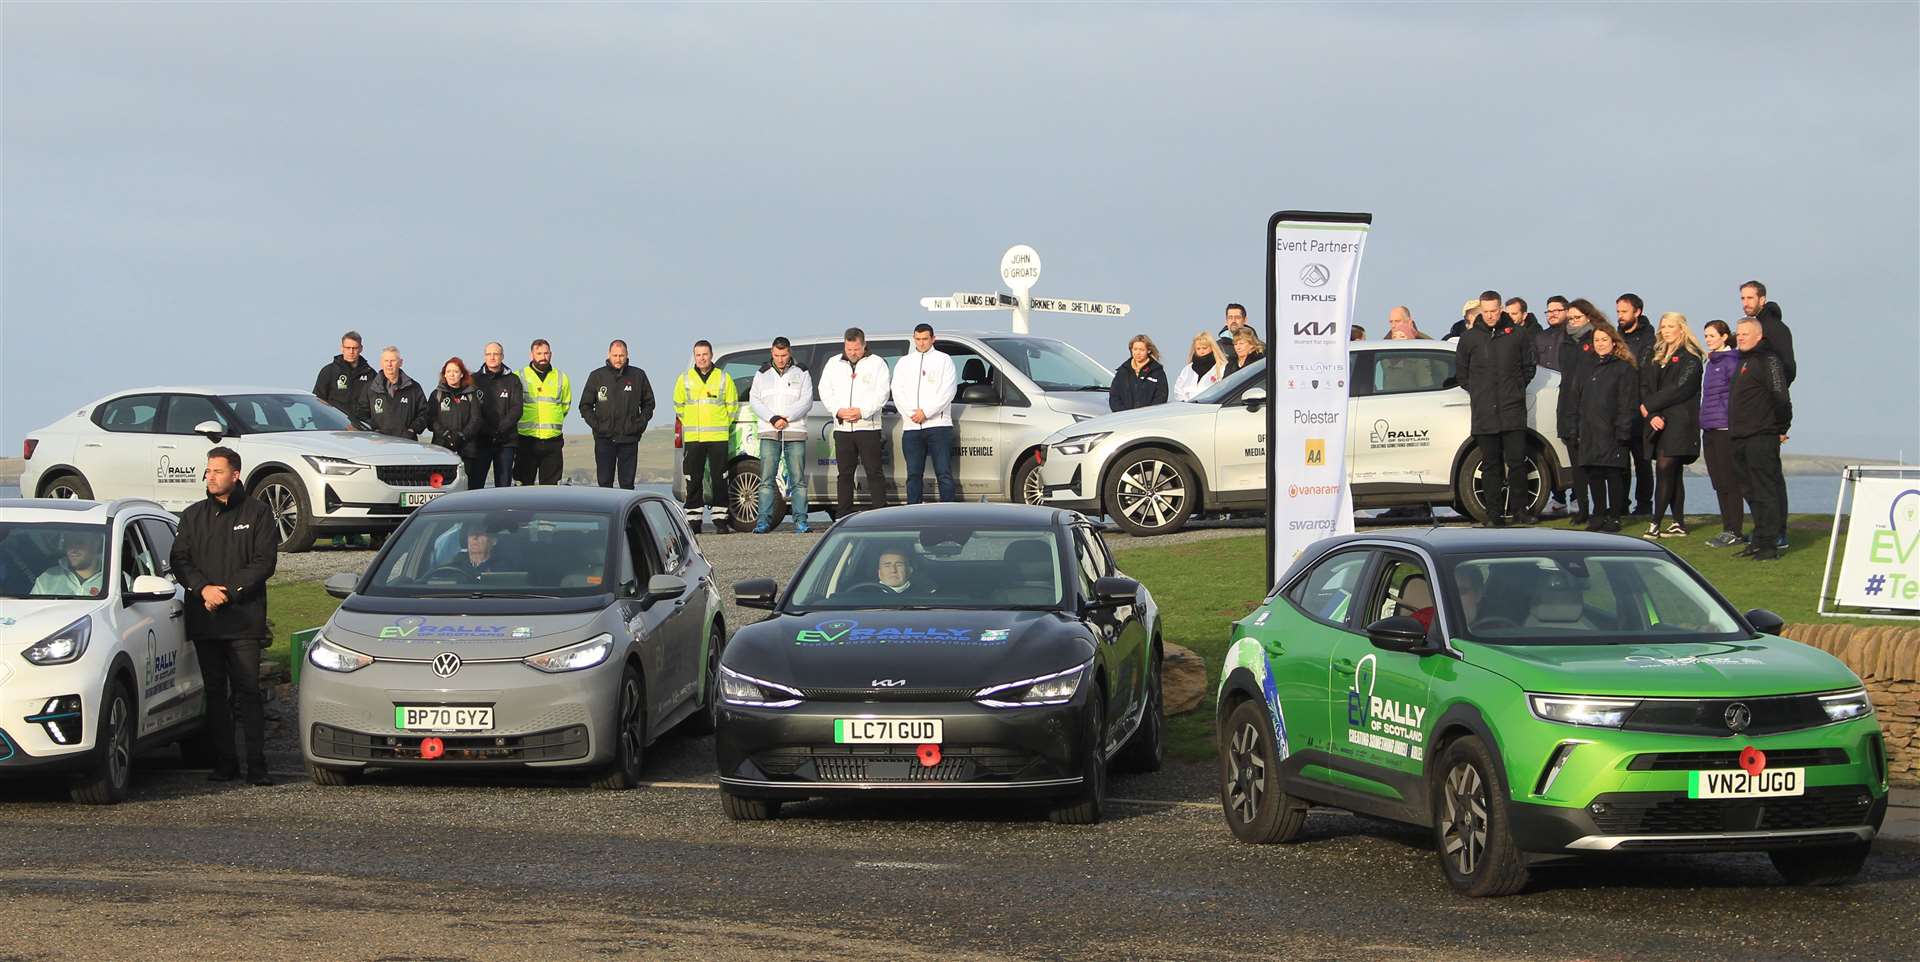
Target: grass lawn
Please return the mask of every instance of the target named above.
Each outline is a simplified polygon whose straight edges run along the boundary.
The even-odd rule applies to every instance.
[[[1229,639],[1228,626],[1256,606],[1266,594],[1263,535],[1248,536],[1160,548],[1149,545],[1115,550],[1116,560],[1126,573],[1149,586],[1162,610],[1166,641],[1193,649],[1207,664],[1209,679],[1206,699],[1197,709],[1169,721],[1169,746],[1176,757],[1202,761],[1214,756],[1213,735],[1214,688]],[[1767,608],[1782,616],[1789,624],[1834,621],[1867,625],[1884,624],[1865,620],[1821,619],[1817,614],[1819,585],[1829,539],[1830,521],[1828,516],[1794,515],[1789,526],[1790,547],[1779,562],[1763,564],[1733,557],[1734,549],[1708,549],[1703,544],[1722,530],[1715,523],[1696,527],[1691,537],[1662,542],[1708,578],[1738,609]]]
[[[295,631],[322,626],[338,606],[339,601],[326,594],[321,581],[269,585],[268,594],[268,616],[273,632],[273,643],[263,652],[263,660],[273,660],[285,666],[289,663],[291,636]]]

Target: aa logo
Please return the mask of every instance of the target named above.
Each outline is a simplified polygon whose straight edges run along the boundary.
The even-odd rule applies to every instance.
[[[1324,467],[1326,463],[1326,443],[1324,438],[1310,438],[1305,441],[1304,463],[1307,467]]]

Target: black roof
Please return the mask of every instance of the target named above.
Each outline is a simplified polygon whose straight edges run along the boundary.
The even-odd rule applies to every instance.
[[[649,498],[671,502],[663,496],[649,492],[581,485],[538,485],[534,486],[493,487],[452,493],[428,503],[417,511],[532,509],[591,511],[616,511],[637,500]]]
[[[1353,541],[1389,541],[1421,546],[1436,556],[1476,556],[1484,554],[1529,551],[1559,551],[1658,552],[1662,550],[1656,543],[1617,534],[1540,527],[1496,529],[1434,526],[1429,528],[1377,530],[1329,539],[1328,546]]]
[[[852,529],[895,529],[911,526],[942,526],[957,525],[973,527],[1050,527],[1071,513],[1063,509],[1007,503],[949,502],[898,506],[859,512],[844,519],[836,526]]]

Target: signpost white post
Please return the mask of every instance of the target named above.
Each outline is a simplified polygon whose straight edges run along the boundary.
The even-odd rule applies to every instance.
[[[1035,310],[1057,313],[1091,314],[1112,317],[1125,316],[1131,310],[1128,304],[1061,298],[1033,299],[1031,292],[1041,273],[1041,260],[1036,250],[1022,243],[1009,248],[1003,255],[1000,266],[1001,281],[1014,293],[996,293],[992,294],[957,292],[948,297],[932,296],[920,298],[921,307],[931,311],[970,311],[1012,309],[1012,332],[1020,334],[1030,333],[1030,313]]]

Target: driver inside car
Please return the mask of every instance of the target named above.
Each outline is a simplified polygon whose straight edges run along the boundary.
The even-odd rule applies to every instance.
[[[98,596],[103,588],[103,571],[97,538],[82,534],[69,534],[62,537],[63,555],[57,563],[39,575],[32,589],[33,595],[78,596]]]
[[[497,540],[483,524],[469,523],[464,528],[463,532],[466,549],[447,565],[476,580],[484,573],[501,570],[505,567],[503,560],[496,552]]]
[[[914,589],[912,581],[913,569],[911,556],[907,551],[889,550],[880,556],[877,566],[877,580],[884,587],[894,594],[906,594]]]

